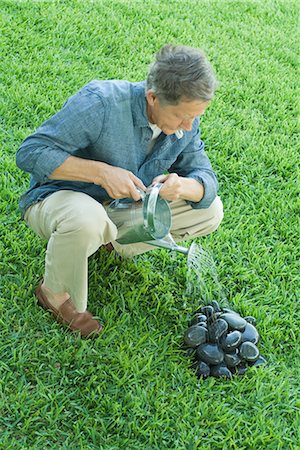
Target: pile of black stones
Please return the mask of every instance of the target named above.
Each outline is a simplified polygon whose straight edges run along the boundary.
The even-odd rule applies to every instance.
[[[234,375],[244,375],[249,367],[266,364],[265,358],[260,355],[257,345],[259,339],[259,335],[256,326],[256,319],[251,316],[243,317],[239,314],[231,309],[227,308],[221,308],[218,302],[214,300],[209,304],[201,307],[194,315],[189,327],[184,334],[184,346],[187,356],[191,356],[193,360],[192,366],[195,370],[197,377],[202,378],[206,378],[210,376],[230,378]]]

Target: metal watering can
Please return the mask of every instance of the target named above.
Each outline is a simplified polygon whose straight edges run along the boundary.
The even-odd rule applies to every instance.
[[[118,228],[118,233],[116,241],[121,244],[128,244],[142,242],[158,247],[167,248],[187,255],[189,251],[188,248],[177,245],[170,233],[171,223],[171,211],[167,202],[158,195],[162,184],[158,183],[145,192],[138,189],[141,196],[141,200],[137,201],[128,198],[115,200],[110,203],[107,209],[108,215]]]

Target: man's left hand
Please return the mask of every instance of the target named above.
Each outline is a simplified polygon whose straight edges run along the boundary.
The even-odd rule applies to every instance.
[[[204,190],[203,185],[196,180],[191,178],[180,177],[175,173],[164,175],[160,175],[154,178],[152,183],[162,183],[163,185],[160,190],[160,196],[164,199],[170,201],[174,201],[179,199],[192,201],[195,202],[199,202],[202,198],[204,194]]]
[[[153,180],[153,184],[160,183],[164,184],[160,190],[160,195],[163,199],[167,200],[172,201],[176,200],[180,198],[181,190],[181,179],[177,174],[173,173],[172,174],[164,175],[160,175],[154,178]]]

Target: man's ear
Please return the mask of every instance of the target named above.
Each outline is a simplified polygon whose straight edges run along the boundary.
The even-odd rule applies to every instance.
[[[155,94],[152,89],[149,89],[146,93],[146,97],[149,105],[152,106],[153,106],[156,100],[157,100],[157,96]]]

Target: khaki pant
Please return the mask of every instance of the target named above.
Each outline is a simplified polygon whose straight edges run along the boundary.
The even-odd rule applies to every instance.
[[[87,309],[88,287],[88,257],[94,253],[101,245],[112,242],[117,252],[123,256],[133,256],[156,248],[146,244],[133,244],[121,245],[115,242],[117,235],[117,228],[107,215],[105,207],[89,196],[85,194],[72,191],[62,190],[50,195],[40,202],[29,207],[25,215],[25,221],[39,236],[48,241],[45,262],[45,272],[44,276],[45,286],[55,293],[69,292],[78,312],[83,312]],[[176,242],[194,238],[200,236],[204,236],[217,229],[223,217],[223,208],[221,200],[218,196],[208,209],[193,209],[185,201],[179,200],[170,203],[172,214],[172,224],[171,233]]]

